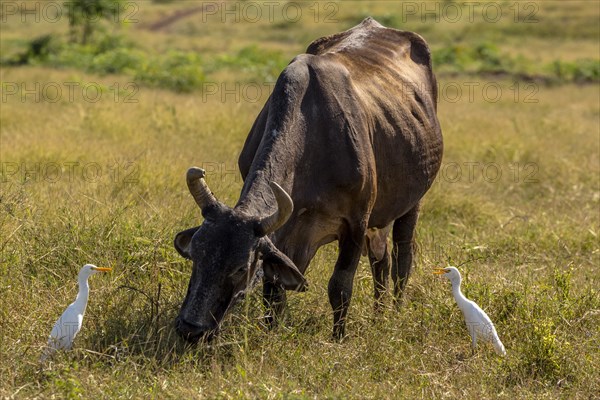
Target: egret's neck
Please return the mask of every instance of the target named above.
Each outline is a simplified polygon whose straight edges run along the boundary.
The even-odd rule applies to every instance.
[[[84,311],[88,301],[89,291],[88,277],[79,277],[78,281],[79,285],[79,291],[75,301],[75,303],[79,305]]]
[[[452,281],[452,289],[454,297],[459,307],[462,309],[462,306],[465,305],[468,300],[467,299],[462,293],[461,288],[461,279],[459,278],[458,280]]]

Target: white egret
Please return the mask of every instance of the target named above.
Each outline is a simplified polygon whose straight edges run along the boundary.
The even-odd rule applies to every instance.
[[[86,264],[81,269],[78,275],[79,292],[74,302],[70,304],[56,322],[50,334],[46,350],[42,356],[42,361],[58,350],[71,350],[74,340],[81,328],[89,296],[89,289],[88,278],[92,275],[98,272],[107,272],[113,270],[110,268],[101,268],[91,264]]]
[[[458,269],[454,267],[448,267],[446,268],[436,268],[433,273],[439,275],[443,275],[451,281],[453,294],[457,304],[463,313],[468,330],[472,340],[472,349],[475,350],[478,339],[492,343],[496,352],[503,356],[507,354],[504,346],[500,340],[495,328],[491,320],[485,312],[474,302],[466,298],[462,293],[460,287],[462,278]]]

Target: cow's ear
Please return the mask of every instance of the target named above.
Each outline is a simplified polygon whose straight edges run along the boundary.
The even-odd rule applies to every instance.
[[[191,259],[190,250],[191,241],[193,236],[200,227],[191,228],[178,233],[175,237],[174,242],[174,247],[183,258]]]
[[[271,282],[279,285],[286,290],[307,291],[308,284],[302,273],[298,269],[293,262],[285,254],[275,247],[271,241],[266,237],[261,240],[260,252],[262,256],[263,264],[263,271],[266,279]]]

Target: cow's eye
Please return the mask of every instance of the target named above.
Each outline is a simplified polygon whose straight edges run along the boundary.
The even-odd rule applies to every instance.
[[[248,267],[249,266],[245,265],[239,268],[233,273],[230,275],[233,277],[240,279],[246,275],[248,271]]]

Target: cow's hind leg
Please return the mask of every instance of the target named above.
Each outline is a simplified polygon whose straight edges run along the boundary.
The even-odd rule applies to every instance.
[[[419,206],[418,204],[394,222],[392,238],[393,243],[392,258],[392,269],[391,273],[394,284],[394,295],[396,304],[399,305],[404,290],[410,274],[413,261],[414,247],[413,239],[419,212]]]
[[[339,255],[334,268],[334,271],[328,285],[328,292],[330,303],[333,309],[334,321],[333,336],[337,339],[343,338],[345,334],[345,327],[346,317],[352,294],[354,277],[360,258],[363,246],[365,231],[364,229],[358,229],[354,232],[349,232],[341,237],[339,241]]]
[[[373,277],[374,289],[374,306],[375,312],[381,312],[383,303],[382,298],[387,289],[388,279],[390,272],[390,253],[387,238],[392,225],[383,229],[379,229],[375,230],[369,229],[367,237],[368,254]]]

